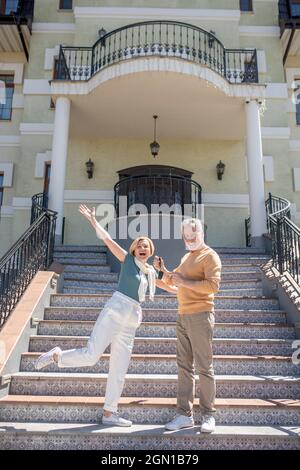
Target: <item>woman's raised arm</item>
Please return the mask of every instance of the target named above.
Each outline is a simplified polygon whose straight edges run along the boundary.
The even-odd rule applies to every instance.
[[[107,246],[114,256],[116,256],[120,262],[123,262],[127,253],[127,251],[123,249],[120,245],[113,240],[110,235],[97,221],[95,217],[95,207],[91,210],[82,203],[79,207],[79,211],[91,224],[96,231],[96,234],[98,238],[102,239],[106,246]]]

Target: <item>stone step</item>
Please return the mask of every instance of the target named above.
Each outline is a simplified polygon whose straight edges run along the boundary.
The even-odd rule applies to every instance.
[[[110,265],[106,264],[100,266],[88,265],[82,265],[74,263],[75,264],[66,264],[64,267],[64,272],[65,274],[70,272],[85,273],[101,273],[99,274],[106,273],[111,273],[111,269]]]
[[[55,259],[59,261],[61,259],[76,260],[77,263],[81,263],[81,261],[87,262],[91,260],[91,259],[100,260],[107,260],[107,255],[106,253],[98,252],[54,252],[54,259]]]
[[[293,352],[292,345],[293,340],[279,339],[235,339],[213,338],[213,346],[214,354],[221,355],[260,355],[291,356]],[[85,347],[89,338],[85,336],[62,336],[40,335],[31,335],[29,343],[29,351],[34,352],[44,352],[49,350],[59,345],[63,350]],[[134,354],[176,354],[176,338],[145,338],[139,337],[135,339],[133,350]]]
[[[9,396],[0,399],[0,421],[9,421],[9,416],[12,421],[28,421],[65,422],[98,423],[104,403],[104,398],[100,397],[48,396]],[[216,398],[216,419],[219,425],[262,425],[293,426],[300,426],[300,400],[282,399],[265,400],[261,399],[226,399]],[[121,397],[118,406],[120,412],[124,418],[130,419],[136,424],[158,424],[162,425],[171,420],[176,412],[176,398]],[[201,416],[198,407],[195,407],[194,418],[197,425],[201,422]]]
[[[90,258],[85,258],[63,257],[59,257],[55,256],[53,261],[56,261],[64,265],[73,266],[79,266],[77,265],[84,266],[102,266],[107,264],[107,260],[106,255],[102,254],[100,254],[96,256],[92,254]]]
[[[59,252],[57,253],[66,252],[73,252],[78,253],[85,252],[106,253],[107,253],[107,247],[104,245],[55,245],[54,249],[54,253]]]
[[[214,338],[250,338],[265,339],[269,338],[274,339],[295,339],[295,328],[286,325],[270,324],[256,324],[222,323],[216,323],[214,330]],[[39,322],[37,331],[38,335],[73,336],[89,336],[91,333],[95,324],[95,321],[73,321],[45,320]],[[136,337],[145,337],[176,338],[176,323],[170,322],[143,322],[136,332]]]
[[[248,264],[254,266],[259,266],[259,265],[267,263],[271,258],[270,256],[252,255],[227,254],[222,254],[220,257],[222,264],[222,266],[227,265],[234,265],[236,264],[241,265]]]
[[[228,296],[221,296],[215,295],[215,309],[223,308],[222,309],[228,308],[233,309],[237,308],[242,309],[261,309],[278,310],[279,306],[278,299],[266,297]],[[76,293],[78,294],[52,294],[50,297],[50,306],[71,307],[96,307],[101,308],[105,305],[106,301],[110,299],[111,294],[91,294],[89,295]],[[177,299],[175,295],[156,295],[154,301],[152,302],[148,300],[148,296],[146,296],[146,300],[142,305],[143,308],[177,308]]]
[[[222,275],[226,272],[235,272],[233,273],[242,272],[246,272],[260,274],[261,270],[259,266],[253,265],[249,263],[246,263],[242,264],[223,264],[222,267]]]
[[[101,294],[102,292],[113,293],[116,289],[118,285],[105,284],[99,285],[96,287],[87,287],[84,281],[67,281],[64,285],[63,291],[67,294],[75,294],[79,293],[84,294]],[[218,297],[227,296],[262,296],[262,289],[251,288],[247,289],[229,289],[223,290],[221,289],[218,293]]]
[[[245,310],[215,309],[215,318],[216,322],[225,323],[225,322],[238,323],[267,323],[286,324],[286,313],[281,310]],[[96,321],[100,312],[100,308],[70,307],[46,307],[44,310],[44,316],[45,320],[62,320],[70,321],[75,320]],[[144,321],[153,322],[157,321],[170,322],[175,322],[177,317],[177,309],[155,309],[143,308],[143,317]]]
[[[102,426],[99,418],[98,424],[82,423],[76,422],[76,410],[72,422],[66,423],[62,421],[57,423],[46,422],[40,423],[33,423],[13,421],[0,422],[1,441],[0,449],[15,450],[97,450],[101,449],[122,451],[127,450],[183,450],[187,451],[200,450],[293,450],[300,449],[299,428],[292,426],[273,426],[269,425],[261,426],[221,426],[217,425],[215,432],[209,435],[201,433],[199,426],[174,432],[169,432],[161,425],[134,425],[129,428],[112,427]]]
[[[118,273],[114,273],[110,272],[106,273],[96,272],[77,272],[67,271],[64,275],[64,280],[65,282],[71,280],[82,280],[96,282],[104,282],[117,283],[119,277]]]
[[[91,275],[88,273],[66,273],[64,277],[64,286],[73,287],[79,286],[81,287],[104,288],[106,287],[117,290],[118,277],[118,273],[100,274],[96,274]],[[229,289],[233,290],[238,289],[248,290],[249,289],[259,289],[260,294],[262,291],[262,283],[260,279],[246,280],[232,280],[222,279],[220,284],[221,290],[225,290]]]
[[[254,255],[261,255],[266,256],[266,254],[265,249],[261,248],[249,247],[211,247],[220,255],[218,256],[225,254],[230,254],[249,255],[247,254]]]
[[[215,374],[220,375],[228,374],[229,375],[249,375],[300,376],[299,365],[293,364],[291,360],[291,356],[272,356],[224,355],[222,356],[214,354],[214,368]],[[130,360],[128,374],[177,374],[176,354],[155,354],[133,354]],[[50,372],[61,371],[69,373],[108,373],[110,354],[103,354],[97,363],[93,366],[69,368],[60,369],[54,364],[43,369],[44,372]],[[34,366],[35,362],[39,356],[41,352],[26,352],[21,355],[21,361],[20,370],[26,372],[31,372],[35,371]]]
[[[76,271],[76,268],[71,266],[65,272],[65,279],[69,279],[90,280],[96,282],[106,281],[117,282],[119,277],[119,273],[107,272],[108,273],[89,270],[90,271]],[[221,283],[224,284],[231,281],[241,282],[261,282],[261,277],[260,273],[256,271],[250,272],[243,272],[241,271],[235,272],[226,271],[222,273],[222,278]]]
[[[47,373],[43,372],[22,372],[13,374],[10,389],[10,395],[57,395],[62,396],[66,395],[79,396],[105,396],[107,374],[80,373],[66,372],[61,368],[58,372]],[[232,398],[287,399],[299,399],[300,393],[300,377],[272,376],[252,376],[216,375],[216,394],[218,398]],[[177,375],[147,374],[127,374],[123,391],[123,396],[130,397],[166,397],[173,398],[177,396]],[[200,390],[200,384],[197,376],[195,397],[199,396]]]

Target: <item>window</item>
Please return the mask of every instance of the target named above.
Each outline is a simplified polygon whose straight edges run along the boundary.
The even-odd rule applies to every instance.
[[[59,3],[59,9],[64,10],[72,10],[72,2],[73,4],[72,0],[60,0]]]
[[[4,187],[3,189],[4,179],[4,174],[2,173],[0,173],[0,208],[1,208],[3,201],[3,195]]]
[[[296,124],[299,125],[300,125],[300,81],[298,80],[297,79],[298,84],[296,90],[295,88],[296,106]]]
[[[294,17],[300,17],[300,0],[293,0],[291,1],[290,2],[290,8],[291,16]]]
[[[18,7],[19,0],[0,0],[0,14],[5,15],[10,15],[11,12],[16,12]]]
[[[0,75],[0,120],[11,120],[12,110],[12,106],[14,87],[14,75]]]
[[[51,169],[51,163],[46,163],[45,166],[44,181],[44,185],[43,192],[47,194],[48,195],[50,181]]]
[[[253,10],[252,0],[240,0],[240,11],[247,12],[252,12]]]

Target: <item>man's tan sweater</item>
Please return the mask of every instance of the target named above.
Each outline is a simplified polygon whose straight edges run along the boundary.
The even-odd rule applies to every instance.
[[[180,286],[177,293],[179,308],[179,314],[189,314],[214,310],[214,294],[218,292],[221,278],[221,261],[217,253],[206,244],[199,250],[187,253],[181,260],[180,265],[172,271],[180,274],[185,278],[193,281],[197,281],[192,289],[186,287]]]

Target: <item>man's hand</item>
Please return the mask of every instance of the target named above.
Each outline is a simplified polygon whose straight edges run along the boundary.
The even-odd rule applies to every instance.
[[[177,273],[173,273],[175,274],[171,274],[171,276],[172,284],[178,287],[183,286],[184,284],[184,278],[181,274]]]

